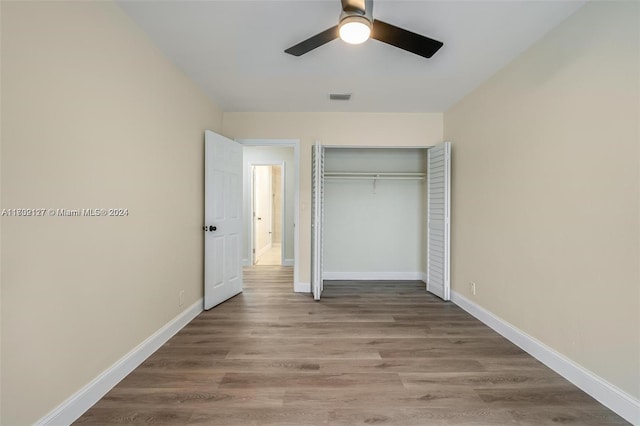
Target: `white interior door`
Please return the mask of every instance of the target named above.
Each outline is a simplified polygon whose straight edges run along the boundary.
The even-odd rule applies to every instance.
[[[312,241],[311,254],[311,283],[313,295],[315,300],[320,300],[323,288],[322,265],[322,253],[323,249],[322,242],[322,237],[324,182],[324,150],[320,144],[316,143],[313,148],[312,155],[312,233],[311,237]]]
[[[204,308],[208,310],[242,291],[243,282],[241,261],[242,227],[242,146],[236,142],[210,131],[205,131],[205,215]]]
[[[257,263],[259,258],[268,250],[272,247],[271,214],[272,207],[271,172],[272,166],[263,165],[265,166],[253,166],[253,203],[254,209],[253,214],[254,228],[254,245],[253,249],[254,255],[254,264]]]
[[[427,291],[431,292],[444,300],[450,300],[450,160],[450,142],[445,142],[428,149],[427,192],[427,229],[428,233],[427,240]]]

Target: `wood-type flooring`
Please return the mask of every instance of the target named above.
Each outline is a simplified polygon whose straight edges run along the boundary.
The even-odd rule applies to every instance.
[[[608,425],[627,424],[624,420],[455,305],[426,293],[422,282],[326,282],[321,302],[314,301],[311,296],[292,292],[292,267],[255,267],[244,269],[245,289],[243,293],[208,311],[203,312],[121,382],[79,419],[78,424],[255,425],[543,425],[551,424]]]

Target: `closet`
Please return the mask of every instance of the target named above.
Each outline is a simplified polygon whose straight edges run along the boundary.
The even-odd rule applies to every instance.
[[[312,152],[312,222],[311,279],[314,298],[320,300],[324,280],[424,280],[428,290],[445,300],[449,300],[449,265],[450,143],[443,143],[433,147],[389,148],[374,148],[323,146],[317,142]]]

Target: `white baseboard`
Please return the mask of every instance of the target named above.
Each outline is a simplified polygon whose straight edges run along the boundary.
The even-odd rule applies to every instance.
[[[284,259],[283,263],[282,261],[282,266],[291,267],[295,266],[294,265],[294,259]],[[252,266],[251,261],[248,259],[244,258],[243,260],[242,258],[242,265],[246,267],[248,266]]]
[[[323,272],[322,275],[324,280],[372,280],[376,281],[395,280],[401,281],[406,280],[410,281],[417,280],[424,280],[424,272]]]
[[[192,320],[203,311],[203,298],[199,300],[166,324],[90,382],[48,414],[36,422],[36,426],[70,425],[97,402],[110,390]]]
[[[295,282],[294,285],[294,292],[305,293],[311,293],[311,285],[310,283],[300,282]]]
[[[619,415],[636,426],[640,425],[640,401],[588,370],[543,343],[456,292],[451,290],[451,301],[515,344],[541,362]]]

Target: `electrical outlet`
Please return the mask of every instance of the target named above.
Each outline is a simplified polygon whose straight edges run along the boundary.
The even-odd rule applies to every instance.
[[[179,306],[183,306],[184,302],[184,290],[181,290],[179,293]]]
[[[470,282],[469,285],[470,290],[473,296],[474,295],[475,297],[476,293],[476,283],[474,282]]]

